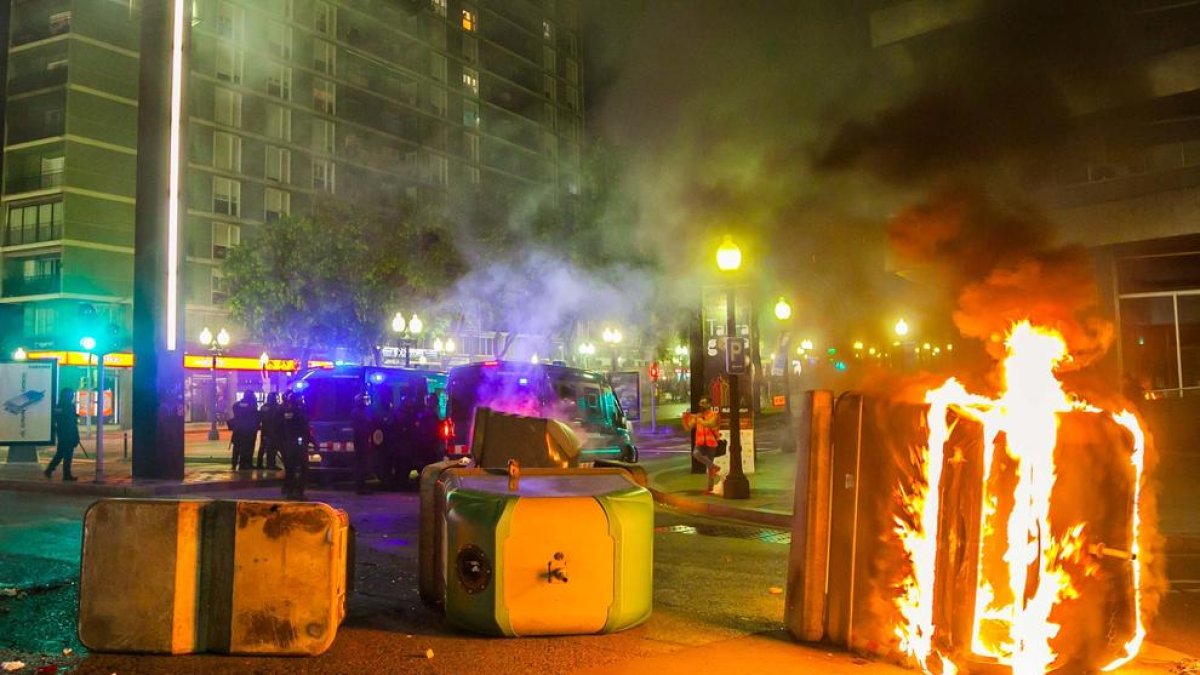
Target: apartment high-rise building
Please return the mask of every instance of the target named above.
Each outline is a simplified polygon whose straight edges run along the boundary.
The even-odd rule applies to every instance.
[[[574,218],[579,182],[583,92],[577,0],[189,0],[193,14],[189,58],[184,292],[189,353],[207,353],[195,340],[203,326],[226,324],[221,260],[255,227],[286,214],[304,214],[323,193],[357,200],[397,194],[449,211],[456,205],[493,202],[492,196],[537,193],[568,223]],[[100,315],[129,328],[132,297],[140,5],[154,0],[0,0],[8,13],[4,110],[3,184],[0,193],[0,350],[79,352],[76,321],[80,303],[92,304]],[[256,356],[261,346],[243,345],[246,356]],[[233,375],[221,382],[223,390],[237,386]],[[208,389],[194,381],[197,402]],[[66,372],[66,382],[83,375]]]

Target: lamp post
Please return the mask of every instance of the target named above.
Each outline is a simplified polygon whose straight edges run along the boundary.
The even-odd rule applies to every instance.
[[[781,296],[774,307],[775,318],[785,325],[780,338],[780,351],[784,359],[783,379],[784,397],[785,429],[784,452],[791,452],[795,450],[795,435],[793,431],[793,416],[791,403],[790,384],[791,357],[790,352],[790,331],[787,330],[786,326],[792,315],[792,306]]]
[[[595,354],[596,348],[594,344],[589,342],[584,342],[578,345],[577,350],[581,357],[584,369],[588,369],[588,360],[590,356]]]
[[[97,343],[93,337],[88,336],[81,339],[80,344],[88,354],[88,370],[93,358],[97,358],[96,388],[90,394],[90,401],[87,409],[88,419],[90,419],[91,405],[96,405],[97,409],[96,418],[96,460],[94,482],[100,483],[104,482],[104,422],[103,395],[105,374],[104,367],[103,349],[94,356],[92,352],[96,351]]]
[[[392,323],[392,329],[398,336],[404,347],[405,363],[406,368],[410,367],[411,363],[410,356],[410,351],[413,341],[421,332],[423,328],[423,321],[414,313],[406,323],[402,313],[397,312],[393,318]]]
[[[729,444],[730,470],[724,482],[724,496],[728,499],[746,499],[750,497],[750,488],[748,480],[743,471],[742,458],[739,377],[735,372],[729,372],[730,440]],[[740,269],[742,255],[739,247],[735,244],[730,236],[726,235],[723,244],[717,249],[716,260],[718,268],[731,278]],[[736,339],[736,313],[735,298],[736,290],[731,279],[726,288],[726,349],[729,349],[731,341]]]
[[[215,336],[206,325],[199,336],[199,343],[210,350],[210,399],[211,403],[210,420],[210,428],[207,440],[214,441],[219,439],[217,423],[217,394],[216,373],[218,356],[223,353],[230,342],[230,337],[225,328],[221,328]]]
[[[619,329],[611,329],[606,327],[602,334],[603,341],[610,346],[611,351],[610,362],[610,372],[615,373],[617,366],[617,348],[623,339],[623,335]]]
[[[259,361],[264,396],[270,392],[270,381],[268,376],[267,367],[270,359],[268,353],[264,351],[260,354]]]

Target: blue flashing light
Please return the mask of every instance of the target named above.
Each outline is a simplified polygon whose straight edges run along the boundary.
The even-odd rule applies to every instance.
[[[304,390],[302,389],[306,388],[308,383],[302,380],[293,384],[293,389],[297,391]]]
[[[349,365],[351,365],[351,362],[346,361],[342,360],[335,360],[334,363],[335,367],[339,367]]]

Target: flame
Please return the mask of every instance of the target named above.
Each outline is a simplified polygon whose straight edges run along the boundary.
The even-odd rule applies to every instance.
[[[1002,364],[1004,391],[997,400],[972,394],[954,379],[928,393],[928,445],[913,453],[921,477],[909,491],[900,490],[901,509],[894,528],[909,562],[909,572],[899,586],[895,603],[901,617],[894,630],[901,649],[926,672],[954,673],[958,669],[951,657],[936,648],[933,599],[939,538],[940,494],[946,447],[952,428],[947,422],[949,410],[980,423],[984,429],[983,474],[984,497],[980,517],[974,620],[970,651],[1011,666],[1014,675],[1042,674],[1054,668],[1059,657],[1051,644],[1062,628],[1050,616],[1057,605],[1080,596],[1075,577],[1095,575],[1099,567],[1087,544],[1085,523],[1052,524],[1050,505],[1058,471],[1054,456],[1061,414],[1075,410],[1097,414],[1103,411],[1066,394],[1054,370],[1071,359],[1062,336],[1054,330],[1036,327],[1026,321],[1014,324],[1006,340],[1007,355]],[[1130,538],[1133,573],[1135,629],[1121,656],[1104,667],[1110,672],[1137,656],[1145,637],[1141,595],[1140,539],[1142,535],[1141,496],[1145,450],[1144,436],[1133,413],[1122,411],[1111,418],[1132,435],[1134,448],[1130,460],[1135,476]],[[998,451],[1003,453],[1013,485],[1011,507],[1003,514],[994,479]]]

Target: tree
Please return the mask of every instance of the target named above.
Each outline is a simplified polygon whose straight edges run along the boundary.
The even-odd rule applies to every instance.
[[[270,348],[297,348],[304,361],[315,351],[343,347],[361,355],[376,353],[375,347],[384,341],[393,310],[401,306],[414,307],[427,301],[438,290],[461,275],[462,265],[450,241],[449,227],[404,201],[381,208],[329,199],[316,202],[311,216],[287,216],[260,226],[229,254],[223,269],[229,292],[228,306],[232,317]]]

